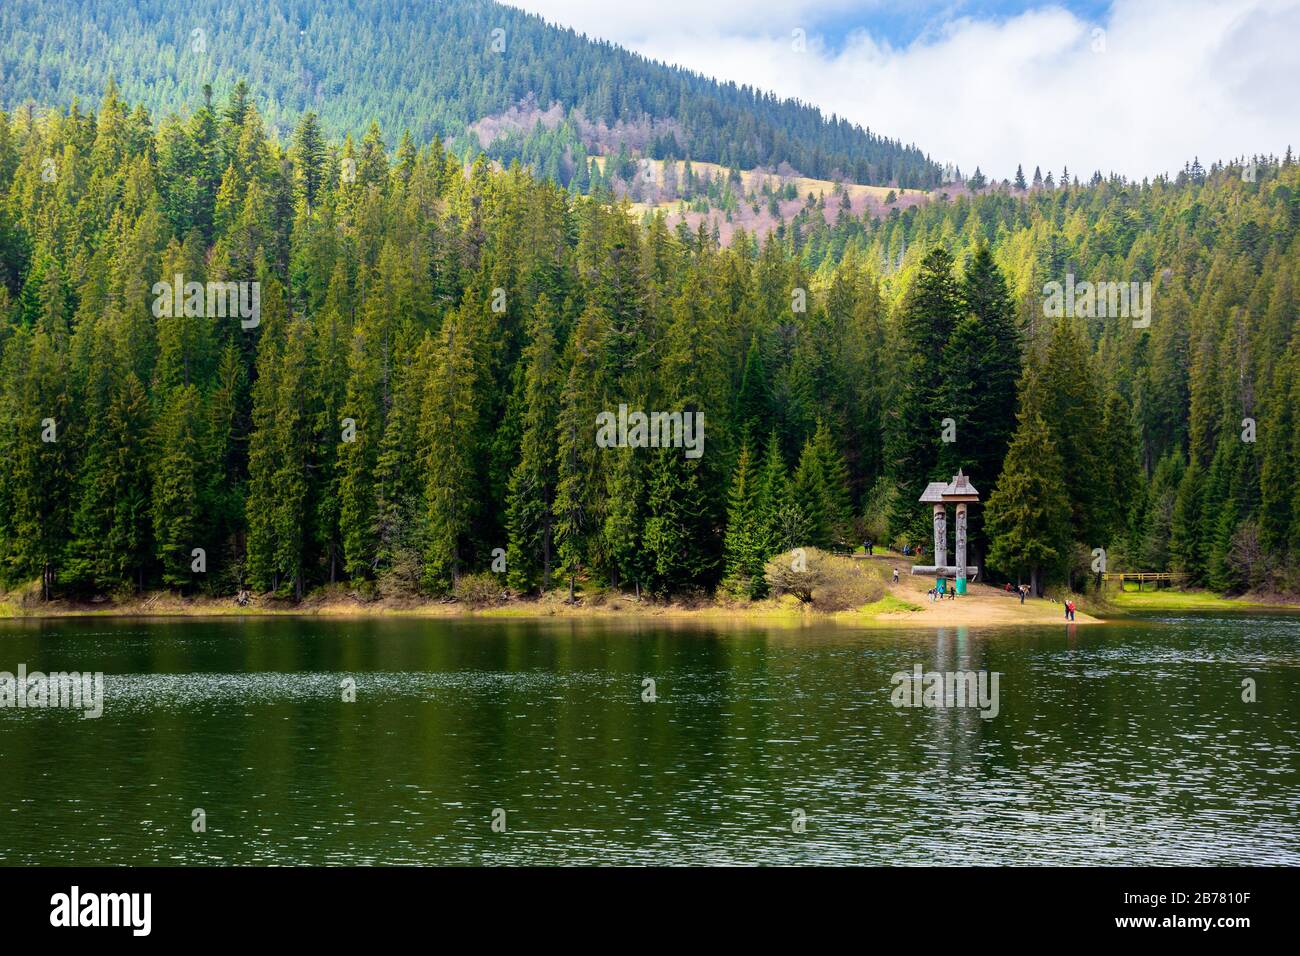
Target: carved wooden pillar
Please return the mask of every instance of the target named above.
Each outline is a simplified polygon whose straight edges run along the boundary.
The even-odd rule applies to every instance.
[[[934,544],[934,561],[936,566],[941,567],[947,564],[947,540],[946,517],[946,506],[940,503],[936,503],[933,510]]]
[[[961,502],[956,505],[955,545],[956,583],[956,593],[961,594],[966,594],[967,532],[967,506],[965,502]]]

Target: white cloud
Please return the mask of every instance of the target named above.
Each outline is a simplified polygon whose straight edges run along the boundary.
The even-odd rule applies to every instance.
[[[939,161],[955,161],[969,174],[977,165],[998,178],[1013,176],[1017,162],[1058,174],[1064,165],[1082,177],[1097,169],[1138,177],[1176,171],[1195,155],[1204,162],[1255,153],[1277,153],[1300,142],[1300,0],[1116,0],[1102,23],[1088,22],[1059,7],[1046,6],[1004,19],[958,18],[904,46],[894,47],[863,30],[851,33],[842,44],[825,44],[813,27],[825,17],[864,7],[861,0],[713,0],[707,3],[665,0],[643,5],[615,5],[603,0],[512,0],[516,5],[591,35],[621,43],[644,54],[722,78],[797,97],[896,139],[915,143]],[[793,49],[791,30],[804,24],[808,39],[805,53]],[[870,2],[860,22],[871,23]]]

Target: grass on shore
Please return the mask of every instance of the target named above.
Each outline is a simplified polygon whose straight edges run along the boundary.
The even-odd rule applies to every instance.
[[[1119,591],[1107,591],[1104,596],[1105,603],[1116,610],[1190,611],[1239,610],[1294,607],[1289,605],[1246,598],[1225,597],[1208,591],[1164,589],[1152,591],[1125,590]]]
[[[849,612],[844,612],[847,617],[857,621],[874,619],[884,614],[896,612],[918,612],[923,610],[923,606],[898,597],[893,594],[886,594],[880,599]]]

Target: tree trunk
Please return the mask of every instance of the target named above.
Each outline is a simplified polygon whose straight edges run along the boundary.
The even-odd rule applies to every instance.
[[[1031,580],[1030,584],[1031,592],[1035,597],[1041,597],[1039,589],[1039,567],[1035,564],[1031,569]]]

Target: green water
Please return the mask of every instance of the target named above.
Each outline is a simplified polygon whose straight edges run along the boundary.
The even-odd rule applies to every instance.
[[[95,721],[68,710],[0,710],[0,864],[205,864],[839,863],[1300,864],[1300,618],[1184,618],[1074,628],[863,630],[831,626],[793,630],[540,622],[270,619],[158,621],[86,620],[0,623],[0,669],[104,671],[105,714]],[[999,672],[999,714],[986,720],[971,708],[910,709],[891,706],[891,675],[920,663],[925,669]],[[1242,702],[1244,678],[1256,681],[1257,702]],[[356,702],[342,701],[345,677],[356,680]],[[194,809],[206,812],[206,833],[192,832]],[[657,701],[642,701],[644,678],[654,679]],[[492,829],[496,809],[505,810],[505,832]]]

